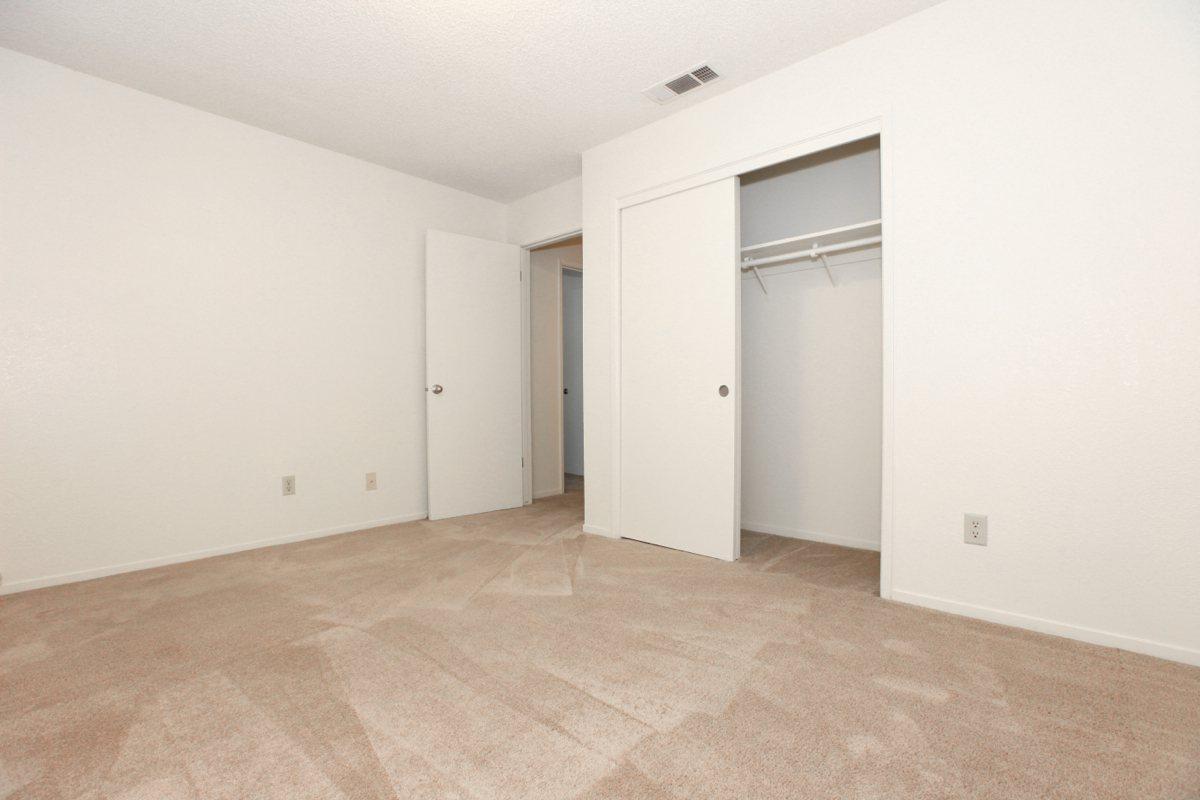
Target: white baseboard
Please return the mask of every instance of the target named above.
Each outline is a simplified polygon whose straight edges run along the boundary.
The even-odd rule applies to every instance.
[[[756,522],[742,521],[741,526],[742,530],[837,545],[852,548],[879,551],[881,546],[878,540],[860,539],[829,534]]]
[[[897,601],[982,620],[1072,639],[1098,645],[1116,648],[1192,665],[1200,666],[1200,650],[1193,649],[1036,617],[902,590],[893,589],[891,599]]]
[[[611,530],[606,527],[587,524],[585,523],[582,527],[583,532],[613,538]]]
[[[533,491],[533,499],[541,499],[552,496],[560,495],[564,494],[564,490],[560,488],[557,487],[549,489]]]
[[[199,550],[43,577],[22,580],[0,586],[0,595],[4,595],[64,584],[89,580],[129,572],[164,566],[249,550],[409,522],[427,518],[427,511],[413,513],[270,538]]]

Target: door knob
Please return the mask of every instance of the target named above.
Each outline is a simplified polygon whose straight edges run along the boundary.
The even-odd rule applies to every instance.
[[[443,387],[439,384],[434,384],[431,389],[432,393],[436,395],[443,393]]]
[[[729,389],[727,385],[720,385],[718,391],[719,395],[722,397],[726,397],[729,393]]]

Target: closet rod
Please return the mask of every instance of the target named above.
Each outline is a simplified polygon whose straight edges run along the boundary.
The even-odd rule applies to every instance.
[[[881,243],[882,236],[874,236],[843,243],[822,246],[815,246],[806,250],[800,250],[774,256],[752,259],[744,259],[741,263],[741,268],[743,272],[766,265],[801,259],[818,257],[823,254],[843,251]]]
[[[879,262],[879,256],[872,256],[863,258],[850,260],[846,260],[830,263],[829,267],[839,267],[871,262]],[[783,275],[823,268],[822,264],[817,263],[799,266],[794,268],[773,273],[770,275]],[[755,268],[752,267],[745,271],[750,274],[755,272]],[[749,280],[752,274],[743,275],[743,280]],[[761,274],[752,276],[759,278],[761,284],[762,278]]]

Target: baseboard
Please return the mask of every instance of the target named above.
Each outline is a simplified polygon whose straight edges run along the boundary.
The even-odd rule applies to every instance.
[[[533,500],[542,499],[546,497],[555,496],[564,494],[564,490],[560,488],[557,487],[533,492]]]
[[[959,615],[1103,646],[1111,647],[1192,665],[1200,666],[1200,650],[1193,649],[1031,616],[902,590],[893,589],[891,599],[897,601]]]
[[[746,531],[754,532],[837,545],[857,549],[880,551],[880,542],[867,539],[859,539],[762,523],[743,521],[740,527]]]
[[[581,527],[584,533],[599,535],[613,538],[613,534],[609,528],[601,526],[586,524],[586,523]]]
[[[427,511],[413,513],[264,539],[171,555],[43,577],[23,580],[0,586],[0,595],[4,595],[64,584],[85,581],[123,573],[164,566],[255,549],[414,521],[427,518]]]

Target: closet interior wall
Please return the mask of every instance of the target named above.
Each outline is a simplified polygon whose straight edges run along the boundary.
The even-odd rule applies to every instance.
[[[879,245],[829,254],[828,263],[834,284],[819,260],[807,258],[760,269],[765,293],[752,272],[744,272],[741,295],[742,335],[741,528],[874,550],[880,546],[882,419],[882,287]],[[741,176],[741,235],[743,247],[881,218],[879,144],[877,136]]]

